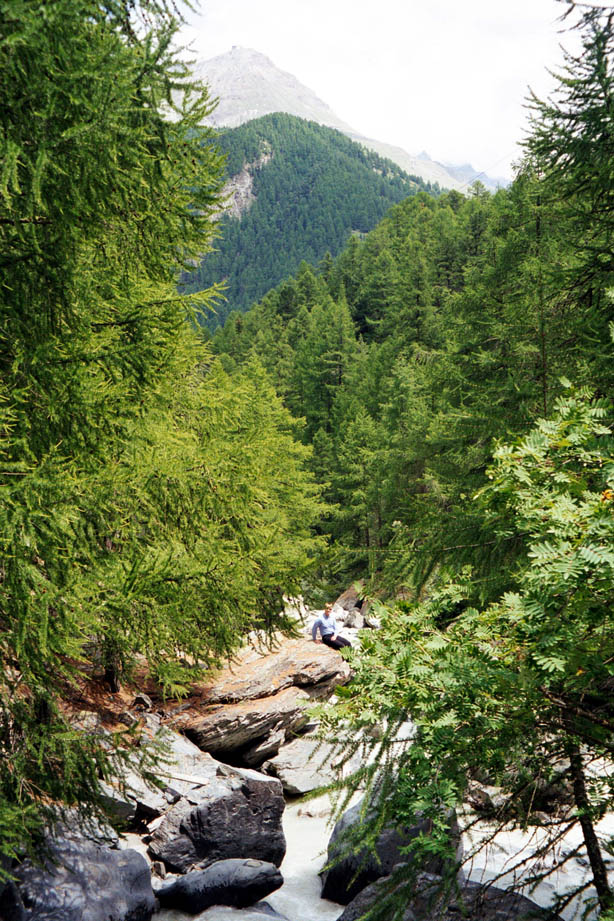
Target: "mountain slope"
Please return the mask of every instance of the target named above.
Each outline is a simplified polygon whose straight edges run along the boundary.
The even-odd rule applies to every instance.
[[[291,114],[339,130],[358,143],[393,161],[409,174],[419,176],[427,182],[436,182],[443,188],[460,189],[465,183],[457,179],[442,165],[425,156],[415,157],[398,147],[365,137],[341,120],[319,97],[290,74],[277,68],[268,57],[252,49],[234,46],[231,51],[208,60],[199,62],[195,69],[195,75],[209,85],[213,96],[219,98],[218,107],[208,121],[216,127],[234,127],[261,116],[276,112]]]
[[[192,292],[203,290],[213,283],[225,281],[227,301],[219,305],[216,317],[208,321],[211,326],[221,324],[232,309],[245,310],[267,291],[295,272],[302,261],[318,264],[328,251],[334,256],[341,250],[352,232],[365,233],[372,229],[392,205],[422,189],[430,190],[421,179],[406,175],[394,164],[354,143],[338,131],[278,112],[226,131],[217,140],[227,155],[227,175],[231,180],[228,190],[232,195],[230,212],[221,218],[221,233],[213,253],[208,254],[199,267],[183,280],[185,291]]]

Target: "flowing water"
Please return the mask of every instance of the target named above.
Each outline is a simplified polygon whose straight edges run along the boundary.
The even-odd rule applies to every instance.
[[[284,879],[284,885],[265,899],[270,906],[290,921],[335,921],[343,911],[343,906],[320,898],[320,882],[318,873],[325,861],[327,844],[331,833],[328,816],[320,813],[330,810],[319,810],[308,805],[297,803],[286,806],[283,823],[287,844],[287,851],[281,869]],[[164,910],[154,916],[155,921],[266,921],[266,915],[247,909],[240,910],[216,905],[195,916],[172,910]],[[307,811],[318,814],[308,816]]]

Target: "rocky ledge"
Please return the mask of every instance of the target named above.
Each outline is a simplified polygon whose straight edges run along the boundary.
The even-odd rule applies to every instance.
[[[197,686],[187,700],[166,712],[165,719],[202,749],[225,761],[255,766],[276,755],[283,743],[292,739],[307,723],[306,705],[310,699],[326,698],[338,686],[346,683],[350,677],[350,666],[337,652],[320,644],[314,644],[305,636],[298,639],[278,638],[273,648],[247,646],[237,657],[210,680]]]

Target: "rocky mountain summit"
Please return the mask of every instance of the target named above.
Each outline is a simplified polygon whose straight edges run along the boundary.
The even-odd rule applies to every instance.
[[[198,63],[195,69],[195,76],[209,85],[213,96],[220,100],[210,118],[210,123],[217,127],[235,127],[253,119],[275,112],[284,112],[351,134],[352,128],[336,116],[332,109],[311,90],[302,84],[290,73],[278,69],[268,57],[252,49],[235,46],[229,52]]]
[[[218,106],[208,121],[216,127],[235,127],[270,113],[283,112],[338,130],[363,146],[396,163],[408,174],[421,177],[428,182],[436,182],[444,189],[464,189],[477,178],[487,187],[496,188],[500,182],[477,172],[471,166],[449,167],[435,161],[423,153],[416,157],[399,147],[363,136],[337,116],[328,104],[291,74],[278,68],[267,56],[253,49],[234,46],[229,52],[198,63],[194,74],[209,85],[213,96],[218,98]]]

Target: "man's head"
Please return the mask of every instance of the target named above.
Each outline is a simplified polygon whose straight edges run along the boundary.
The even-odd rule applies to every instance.
[[[332,611],[332,609],[333,605],[330,603],[326,603],[324,609],[324,615],[325,617],[329,617]]]

